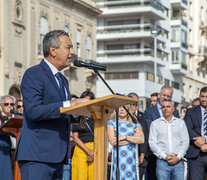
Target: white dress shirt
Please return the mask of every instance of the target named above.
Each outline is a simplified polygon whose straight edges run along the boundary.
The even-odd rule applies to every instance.
[[[172,154],[170,155],[175,155],[180,159],[184,157],[189,146],[189,137],[187,128],[185,122],[173,116],[172,120],[168,122],[162,117],[156,120],[152,121],[150,128],[149,139],[149,145],[153,153],[160,159],[165,159],[167,155]]]
[[[59,72],[55,66],[48,61],[49,60],[44,59],[44,60],[47,64],[51,70],[54,76],[59,87],[60,87],[59,82],[56,76],[55,75]],[[70,105],[70,101],[64,101],[63,103],[63,107],[69,107]],[[68,98],[68,94],[65,88],[66,98],[67,99]]]

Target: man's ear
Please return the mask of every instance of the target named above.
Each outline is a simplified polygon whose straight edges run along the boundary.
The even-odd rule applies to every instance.
[[[51,46],[50,49],[50,54],[54,57],[56,57],[56,48],[53,46]]]
[[[173,113],[175,111],[175,107],[173,105]]]

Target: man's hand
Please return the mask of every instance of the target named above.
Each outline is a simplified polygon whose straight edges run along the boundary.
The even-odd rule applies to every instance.
[[[167,155],[166,160],[168,163],[168,164],[173,165],[177,164],[180,160],[177,156],[173,155]]]
[[[88,98],[80,98],[76,99],[70,101],[70,106],[76,105],[79,104],[86,102],[90,101],[89,100]]]
[[[143,163],[145,155],[142,153],[141,153],[139,157],[139,164],[141,165]]]
[[[202,145],[200,149],[201,149],[202,152],[207,152],[207,144],[203,144],[205,145]]]
[[[206,140],[205,137],[200,137],[202,136],[193,138],[195,140],[194,144],[198,147],[201,148],[201,146],[205,144]]]

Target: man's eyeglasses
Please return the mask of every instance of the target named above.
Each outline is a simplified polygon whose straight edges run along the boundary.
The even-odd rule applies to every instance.
[[[17,108],[23,108],[23,105],[17,105]]]
[[[138,103],[136,101],[135,103],[131,103],[130,106],[138,106]]]
[[[16,104],[14,103],[3,103],[4,106],[10,106],[8,105],[13,106]]]

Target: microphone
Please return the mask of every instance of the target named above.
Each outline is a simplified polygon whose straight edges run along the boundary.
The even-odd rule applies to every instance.
[[[9,111],[13,114],[22,116],[24,114],[22,113],[21,113],[15,110],[11,110]]]
[[[106,71],[106,66],[101,65],[93,63],[88,63],[78,60],[74,60],[73,63],[74,61],[74,66],[79,67],[85,67],[89,69],[95,69],[99,70]]]

